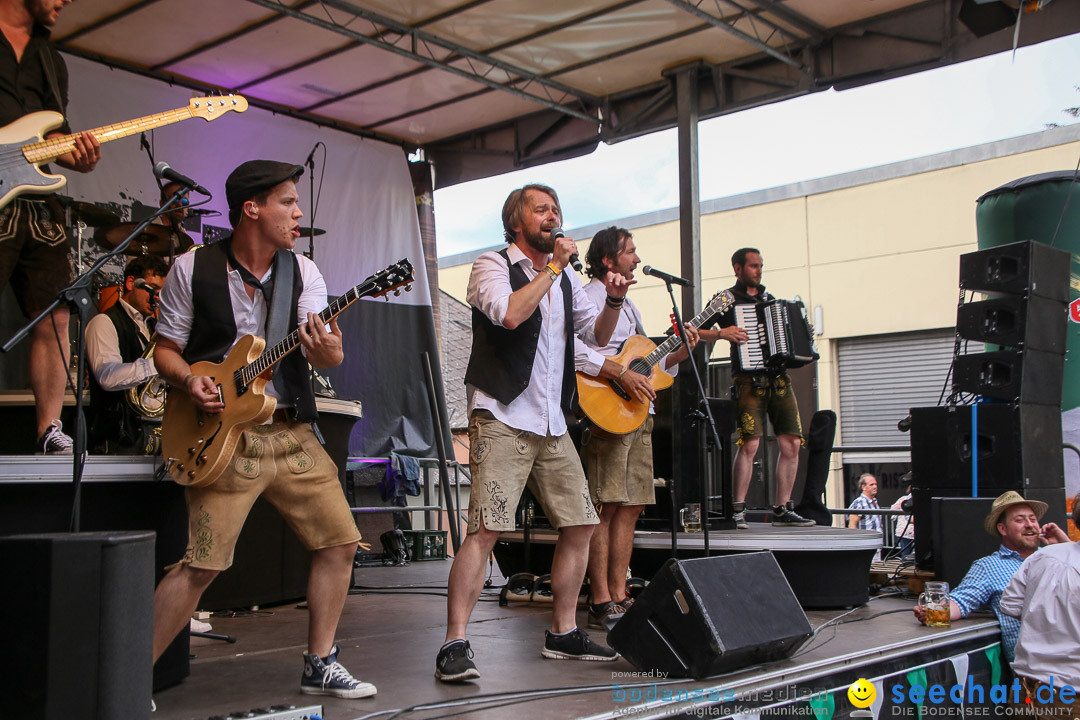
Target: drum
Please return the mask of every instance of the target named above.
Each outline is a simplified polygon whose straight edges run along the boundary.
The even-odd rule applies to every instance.
[[[119,300],[121,293],[122,285],[110,285],[100,288],[98,294],[98,300],[97,307],[99,312],[104,312],[114,305]]]

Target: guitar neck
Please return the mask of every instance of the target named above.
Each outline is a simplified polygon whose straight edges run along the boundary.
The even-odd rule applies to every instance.
[[[90,131],[101,144],[134,134],[186,120],[195,116],[190,106],[143,117],[137,119],[95,128]],[[75,146],[76,138],[83,133],[77,133],[55,137],[22,146],[22,151],[27,160],[33,163],[49,162],[71,151]]]
[[[675,334],[673,334],[666,339],[651,352],[642,359],[648,363],[650,368],[654,367],[669,354],[682,345],[682,338]],[[683,324],[685,325],[697,327],[711,318],[718,310],[714,307],[714,303],[710,302],[706,307],[693,318]]]
[[[299,346],[299,330],[295,330],[273,346],[265,350],[260,356],[240,370],[245,385],[277,363]],[[324,324],[328,323],[350,305],[365,295],[366,283],[351,289],[328,305],[319,315],[320,321]]]

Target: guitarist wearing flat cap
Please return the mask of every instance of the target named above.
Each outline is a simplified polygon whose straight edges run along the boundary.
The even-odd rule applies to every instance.
[[[205,426],[223,425],[230,410],[213,378],[198,374],[200,361],[218,363],[248,334],[274,341],[279,331],[296,332],[302,351],[286,355],[263,392],[278,402],[266,423],[250,425],[240,434],[223,472],[211,483],[186,487],[190,540],[184,556],[161,581],[155,595],[154,660],[189,621],[203,592],[217,574],[231,566],[234,546],[253,501],[260,495],[275,506],[312,554],[307,596],[310,613],[300,692],[346,698],[375,696],[376,687],[353,677],[339,662],[335,634],[348,589],[359,534],[338,479],[338,470],[317,439],[310,424],[317,416],[307,372],[308,363],[317,368],[334,367],[343,361],[342,336],[335,319],[327,327],[318,315],[328,306],[324,278],[311,260],[292,252],[300,233],[301,212],[295,181],[303,172],[302,166],[257,159],[238,166],[227,179],[226,192],[233,233],[220,241],[178,257],[162,289],[155,364],[161,377],[194,406]],[[164,436],[169,432],[167,409]]]

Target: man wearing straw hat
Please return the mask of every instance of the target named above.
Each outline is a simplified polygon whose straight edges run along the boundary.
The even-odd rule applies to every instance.
[[[1002,594],[1012,577],[1024,561],[1043,545],[1069,541],[1068,535],[1053,522],[1040,526],[1040,521],[1047,509],[1046,503],[1025,499],[1016,491],[1008,491],[995,499],[984,523],[984,529],[993,536],[1000,537],[1001,545],[997,551],[975,561],[959,585],[950,592],[950,618],[956,621],[977,610],[992,609],[1001,626],[1003,652],[1008,662],[1012,663],[1020,625],[1019,620],[1003,613],[1000,606]],[[925,623],[926,618],[925,607],[917,604],[912,610],[919,621]]]

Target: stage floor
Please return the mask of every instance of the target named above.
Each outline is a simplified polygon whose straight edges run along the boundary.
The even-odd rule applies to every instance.
[[[492,588],[486,591],[474,613],[469,632],[482,680],[462,685],[444,685],[433,678],[434,660],[443,638],[445,615],[445,584],[452,561],[428,561],[401,567],[375,567],[356,570],[356,584],[365,590],[349,596],[338,632],[342,661],[357,677],[376,684],[380,691],[374,699],[344,700],[301,695],[298,691],[308,612],[294,604],[265,609],[236,618],[212,617],[213,631],[236,636],[236,644],[192,637],[191,674],[184,682],[155,694],[157,720],[205,718],[275,705],[323,706],[326,720],[387,716],[420,705],[438,707],[405,712],[394,717],[423,718],[455,716],[490,719],[521,718],[614,718],[632,712],[634,718],[673,717],[673,703],[633,703],[618,697],[619,691],[644,680],[628,662],[594,663],[545,660],[540,654],[550,606],[537,603],[514,603],[501,608],[496,600],[502,580],[495,568]],[[676,681],[672,691],[719,688],[742,694],[766,688],[843,686],[896,662],[924,663],[997,643],[999,637],[997,621],[985,617],[960,621],[944,631],[918,626],[910,612],[911,600],[882,596],[855,610],[842,623],[825,628],[791,660],[750,668],[707,681]],[[807,612],[814,629],[842,614],[844,610]],[[677,709],[719,718],[707,708],[690,704]],[[583,610],[578,621],[586,625]]]

